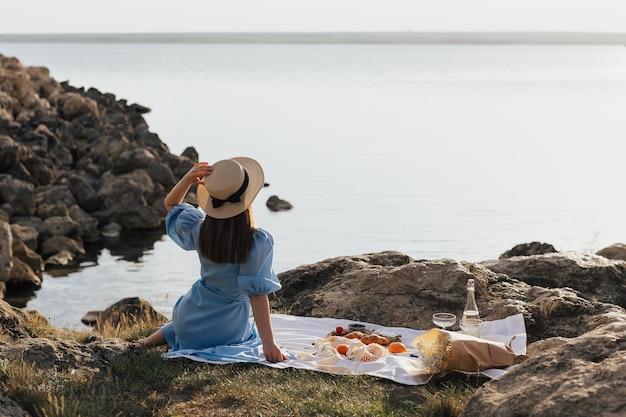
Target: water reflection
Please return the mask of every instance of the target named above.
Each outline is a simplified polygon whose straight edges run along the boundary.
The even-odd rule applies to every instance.
[[[157,229],[153,230],[126,232],[118,238],[107,242],[106,248],[110,251],[113,256],[118,257],[122,260],[130,262],[140,262],[145,253],[146,252],[154,249],[154,243],[162,239],[162,238],[165,233],[165,229]]]
[[[155,242],[159,241],[164,237],[165,229],[155,229],[153,230],[127,231],[120,234],[120,236],[115,238],[108,238],[97,244],[85,245],[86,253],[80,257],[78,265],[63,267],[52,268],[45,271],[45,278],[61,279],[100,265],[99,260],[105,250],[109,252],[116,260],[132,263],[142,263],[144,255],[154,249]],[[37,297],[38,290],[28,290],[17,292],[7,292],[4,299],[11,305],[20,308],[25,308],[31,300]]]

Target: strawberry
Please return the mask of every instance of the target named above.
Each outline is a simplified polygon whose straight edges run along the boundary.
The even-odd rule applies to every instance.
[[[343,335],[345,330],[342,326],[337,326],[335,330],[335,332],[339,335]]]

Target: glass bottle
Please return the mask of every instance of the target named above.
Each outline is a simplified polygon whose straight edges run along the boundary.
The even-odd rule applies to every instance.
[[[475,292],[474,279],[468,279],[467,284],[467,297],[466,304],[464,309],[461,323],[460,323],[463,333],[478,337],[480,336],[481,321],[475,297]]]
[[[469,323],[473,321],[476,322],[481,319],[479,313],[475,298],[475,292],[474,279],[468,279],[467,284],[467,298],[465,307],[463,313],[463,320]]]

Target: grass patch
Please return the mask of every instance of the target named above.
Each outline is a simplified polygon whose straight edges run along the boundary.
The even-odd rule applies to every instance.
[[[418,386],[406,386],[382,379],[368,376],[342,376],[291,368],[282,370],[256,364],[213,365],[182,359],[164,360],[161,356],[165,348],[137,352],[113,361],[107,369],[94,375],[38,369],[32,365],[17,361],[0,361],[0,389],[34,417],[89,416],[107,417],[112,416],[265,416],[269,417],[300,416],[410,416],[451,417],[460,415],[475,390],[487,380],[478,376],[453,373],[432,380],[429,384]],[[127,340],[135,339],[151,327],[152,323],[143,323],[127,329],[119,326],[103,331],[108,338],[107,331]],[[84,339],[84,331],[70,336],[71,330],[41,329],[41,334],[51,338],[67,337],[73,340]]]

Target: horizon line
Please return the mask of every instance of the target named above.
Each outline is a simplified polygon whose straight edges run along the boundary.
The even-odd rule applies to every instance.
[[[102,42],[125,43],[291,43],[397,43],[416,44],[439,43],[545,43],[568,44],[626,44],[626,32],[546,31],[428,31],[421,32],[409,31],[370,31],[364,32],[352,31],[350,32],[110,32],[20,33],[0,34],[0,42],[72,42],[93,43]]]

